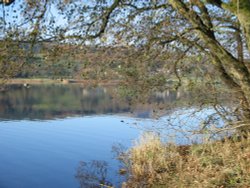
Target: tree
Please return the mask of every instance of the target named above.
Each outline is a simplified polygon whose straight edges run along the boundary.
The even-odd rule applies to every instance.
[[[250,78],[249,71],[245,62],[240,59],[235,58],[233,54],[226,50],[217,38],[214,29],[214,24],[212,18],[209,13],[209,9],[207,8],[205,3],[201,1],[190,1],[192,5],[190,9],[183,1],[179,0],[170,0],[169,3],[184,17],[190,22],[195,29],[198,36],[206,45],[211,55],[211,57],[219,73],[221,78],[229,85],[233,85],[233,87],[241,91],[244,97],[245,106],[245,110],[249,111],[250,97]],[[242,32],[246,38],[248,50],[250,51],[250,23],[249,19],[250,13],[250,2],[246,0],[234,0],[224,3],[220,1],[215,0],[207,2],[222,9],[228,10],[231,14],[236,16],[241,26]],[[194,10],[194,6],[198,8],[198,12]],[[249,112],[245,115],[249,118]]]
[[[248,56],[250,51],[250,4],[249,0],[173,0],[105,0],[85,1],[77,0],[73,1],[69,0],[58,0],[54,1],[46,0],[33,1],[27,0],[23,0],[19,11],[24,19],[22,24],[17,33],[22,33],[22,40],[35,41],[56,41],[79,44],[92,44],[105,46],[127,46],[139,49],[143,49],[144,55],[151,50],[157,51],[161,54],[167,51],[178,52],[181,57],[192,54],[196,55],[209,57],[211,65],[224,83],[235,91],[241,94],[242,113],[242,117],[249,120],[250,118],[250,74],[247,61],[243,58]]]
[[[246,64],[238,52],[238,58],[236,57],[234,48],[227,48],[228,42],[223,44],[223,40],[227,40],[230,36],[229,32],[240,32],[243,37],[246,41],[246,45],[249,53],[250,49],[250,23],[249,19],[250,13],[250,2],[247,0],[235,0],[227,1],[213,0],[207,1],[195,0],[185,1],[181,0],[157,1],[140,1],[132,0],[128,1],[114,0],[111,5],[109,1],[102,3],[97,1],[95,5],[90,6],[85,8],[101,11],[97,17],[96,12],[90,11],[88,15],[91,21],[87,22],[86,33],[84,34],[92,38],[99,37],[112,32],[118,38],[125,38],[126,43],[132,45],[147,46],[156,48],[160,45],[167,45],[171,44],[175,47],[182,48],[184,52],[199,52],[208,55],[212,61],[215,68],[221,79],[229,86],[240,92],[242,96],[242,102],[244,110],[244,118],[250,119],[250,75]],[[237,23],[240,27],[236,27]]]

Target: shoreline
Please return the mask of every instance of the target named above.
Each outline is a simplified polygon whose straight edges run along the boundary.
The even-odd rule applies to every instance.
[[[0,80],[0,82],[1,82],[7,85],[12,85],[21,84],[19,85],[35,84],[39,85],[40,84],[64,84],[62,85],[71,84],[75,84],[92,85],[111,86],[116,85],[120,83],[121,82],[117,80],[117,81],[104,80],[100,81],[96,80],[90,80],[72,79],[58,79],[40,78],[12,78],[14,79],[9,79],[4,81]]]

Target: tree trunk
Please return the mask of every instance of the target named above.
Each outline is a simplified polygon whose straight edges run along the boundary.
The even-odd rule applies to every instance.
[[[249,52],[250,50],[250,8],[249,10],[249,14],[247,15],[243,15],[245,14],[240,13],[237,15],[240,22],[243,28],[244,33],[247,41],[247,45]],[[249,2],[250,4],[250,1]]]
[[[231,0],[230,3],[224,3],[222,6],[223,8],[228,10],[230,11],[237,16],[238,19],[242,28],[247,41],[247,44],[249,52],[250,52],[250,1],[248,0]]]
[[[240,62],[244,62],[244,56],[243,43],[241,35],[241,34],[238,30],[236,31],[235,32],[235,36],[237,43],[237,53],[238,59]]]
[[[188,7],[186,5],[182,0],[169,0],[169,3],[189,21],[197,31],[200,37],[206,45],[206,46],[210,51],[211,55],[219,61],[216,63],[220,64],[218,71],[222,73],[220,75],[221,77],[225,76],[225,72],[230,79],[236,84],[237,84],[244,94],[248,108],[250,109],[250,74],[247,68],[244,63],[238,60],[223,47],[216,39],[213,30],[205,25],[201,17],[194,11]],[[247,28],[250,21],[245,19],[244,22],[243,27]],[[248,36],[248,30],[246,30],[246,36]],[[245,0],[249,2],[249,8],[250,6],[250,0]],[[221,80],[229,80],[224,78]],[[250,34],[250,27],[249,29],[249,36]],[[248,10],[250,13],[250,9]],[[223,68],[223,72],[221,72]],[[232,0],[235,1],[237,0]]]
[[[229,53],[216,41],[212,40],[208,38],[202,34],[200,34],[204,41],[206,41],[209,48],[212,54],[217,57],[220,61],[221,65],[225,70],[230,77],[231,77],[232,81],[238,84],[243,92],[249,104],[250,104],[250,75],[248,70],[244,63],[240,61],[235,58]]]

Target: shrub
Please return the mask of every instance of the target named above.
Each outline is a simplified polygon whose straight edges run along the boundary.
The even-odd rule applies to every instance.
[[[163,143],[157,135],[150,133],[145,133],[140,138],[127,153],[126,163],[128,171],[128,179],[123,185],[124,188],[151,187],[218,187],[249,187],[250,183],[250,138],[239,141],[233,141],[229,139],[223,141],[216,141],[207,143],[183,146],[178,146],[173,144]]]

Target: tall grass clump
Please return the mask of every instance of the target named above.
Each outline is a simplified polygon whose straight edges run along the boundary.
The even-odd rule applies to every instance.
[[[126,161],[126,165],[128,173],[128,179],[123,185],[124,188],[132,188],[149,187],[155,188],[168,187],[172,188],[177,187],[210,187],[227,188],[240,187],[245,188],[250,187],[250,138],[240,140],[226,139],[222,141],[216,141],[200,144],[181,146],[167,143],[163,143],[157,135],[150,133],[146,133],[141,136],[131,149],[127,152],[126,159],[123,156],[122,160]]]

